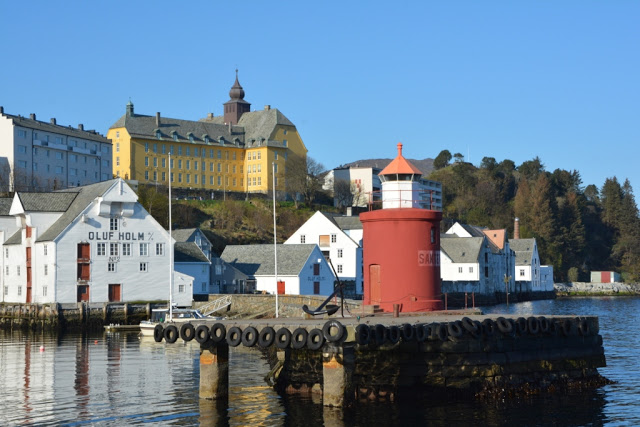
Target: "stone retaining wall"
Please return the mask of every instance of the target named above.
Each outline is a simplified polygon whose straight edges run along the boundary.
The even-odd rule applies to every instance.
[[[553,285],[558,296],[586,295],[640,295],[640,284],[634,283],[631,284],[618,282],[610,283],[575,282],[574,282],[567,283],[556,283]]]

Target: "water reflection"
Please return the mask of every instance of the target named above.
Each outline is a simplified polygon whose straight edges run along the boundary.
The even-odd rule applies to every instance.
[[[151,339],[140,339],[134,334],[70,334],[58,336],[0,332],[0,400],[4,403],[0,415],[0,425],[32,424],[37,425],[125,425],[140,424],[163,425],[260,426],[301,425],[359,426],[380,425],[430,425],[439,426],[462,425],[547,425],[568,426],[591,425],[640,425],[640,403],[636,397],[640,386],[640,341],[635,337],[640,318],[640,298],[576,298],[552,301],[540,301],[485,308],[489,313],[538,314],[587,314],[600,316],[600,332],[603,337],[608,366],[599,370],[603,375],[617,382],[600,389],[539,395],[500,401],[441,401],[432,397],[418,396],[393,403],[369,402],[345,410],[323,407],[320,396],[278,396],[263,380],[270,367],[259,352],[240,347],[229,352],[230,373],[229,396],[226,400],[210,401],[199,399],[199,346],[195,343],[158,344]]]

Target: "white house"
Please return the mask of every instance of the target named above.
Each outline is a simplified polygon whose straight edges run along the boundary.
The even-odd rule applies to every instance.
[[[207,295],[212,287],[211,278],[211,244],[202,233],[199,229],[191,228],[193,229],[173,230],[172,235],[175,241],[174,250],[174,270],[192,277],[194,285],[193,290],[194,295]]]
[[[353,198],[351,206],[362,207],[366,207],[374,196],[379,198],[381,187],[380,179],[378,175],[382,169],[371,167],[349,166],[336,168],[328,172],[325,177],[323,188],[335,195],[336,184],[340,181],[345,181],[349,184]],[[338,206],[339,202],[334,195],[334,206]]]
[[[295,244],[277,245],[277,272],[275,266],[274,245],[264,244],[257,245],[227,245],[220,257],[228,264],[239,271],[248,282],[248,286],[255,286],[255,290],[270,293],[301,295],[330,295],[334,290],[334,283],[336,278],[319,248],[316,244]]]
[[[167,232],[137,201],[137,196],[121,178],[49,193],[15,193],[9,213],[20,228],[3,242],[3,295],[6,302],[63,303],[87,302],[94,303],[149,300],[168,300],[171,291],[177,305],[191,305],[194,279],[185,275],[178,275],[171,290],[169,286],[172,264],[168,247],[174,243]]]
[[[38,121],[35,114],[31,114],[29,118],[5,113],[3,107],[0,107],[0,180],[0,189],[7,191],[48,191],[54,189],[80,186],[107,180],[112,178],[112,145],[110,140],[93,130],[84,130],[82,123],[76,128],[59,125],[54,117],[48,122]]]
[[[357,216],[347,216],[322,212],[318,211],[309,219],[284,242],[285,245],[296,244],[317,244],[325,257],[331,262],[339,279],[345,284],[347,294],[363,294],[362,261],[362,224]]]
[[[510,248],[515,252],[515,258],[514,277],[516,284],[516,290],[520,292],[537,291],[541,291],[540,260],[535,237],[526,239],[509,239]]]

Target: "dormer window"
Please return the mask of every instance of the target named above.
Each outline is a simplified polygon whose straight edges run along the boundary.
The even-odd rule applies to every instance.
[[[221,136],[219,139],[219,143],[222,145],[224,145],[224,137]]]
[[[207,144],[208,144],[210,140],[208,135],[206,134],[205,133],[202,137],[203,141]]]
[[[171,134],[174,141],[178,141],[178,135],[176,131],[172,131]]]
[[[161,139],[162,135],[160,130],[159,129],[155,129],[154,132],[157,139]]]
[[[189,132],[187,135],[189,139],[189,141],[193,143],[194,141],[194,137],[193,133]]]

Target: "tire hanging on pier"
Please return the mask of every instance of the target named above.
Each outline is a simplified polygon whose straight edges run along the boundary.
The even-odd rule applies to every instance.
[[[496,322],[489,318],[483,320],[481,324],[482,326],[482,330],[483,334],[487,337],[491,337],[496,334],[495,333],[497,328]]]
[[[427,329],[427,325],[422,324],[418,324],[414,326],[415,332],[415,338],[417,342],[421,343],[427,340],[429,336],[430,332],[431,331]]]
[[[259,335],[257,330],[254,326],[246,327],[242,333],[241,340],[243,345],[247,347],[251,347],[255,346],[258,340]]]
[[[540,332],[544,334],[546,334],[550,332],[550,326],[551,326],[549,321],[546,317],[542,316],[538,316],[538,321],[540,328]]]
[[[527,318],[527,324],[528,330],[531,335],[537,335],[540,331],[540,324],[537,318],[532,316]]]
[[[210,340],[210,332],[209,327],[203,324],[198,326],[195,330],[195,339],[199,344],[203,344],[209,340]]]
[[[528,325],[527,321],[524,317],[520,317],[516,319],[515,324],[515,329],[517,334],[521,336],[527,334],[528,330]]]
[[[309,332],[307,339],[307,347],[311,350],[319,350],[323,346],[325,341],[323,333],[321,329],[315,328]]]
[[[164,329],[162,325],[161,324],[157,324],[154,328],[154,338],[155,342],[161,342],[164,337]]]
[[[221,323],[215,323],[210,329],[210,336],[214,343],[218,343],[221,342],[226,339],[227,334],[226,327]]]
[[[195,335],[195,330],[194,326],[190,323],[184,323],[180,328],[180,337],[183,341],[188,342],[194,339]]]
[[[383,325],[381,324],[377,324],[374,329],[375,333],[375,340],[377,345],[380,346],[384,344],[387,338],[387,328]]]
[[[403,324],[401,330],[402,334],[402,339],[404,342],[408,342],[413,340],[415,336],[415,330],[412,324]]]
[[[461,319],[461,323],[465,331],[466,331],[470,334],[475,338],[479,338],[482,334],[482,330],[481,325],[480,325],[468,317],[464,317]]]
[[[393,344],[395,344],[399,342],[401,335],[400,328],[396,325],[391,325],[388,329],[388,340]]]
[[[464,333],[464,330],[461,321],[454,321],[456,322],[451,322],[447,323],[447,330],[448,334],[452,339],[456,340],[462,337]]]
[[[242,329],[236,326],[232,326],[227,332],[226,337],[227,344],[232,347],[236,347],[241,343],[242,339]]]
[[[588,319],[580,318],[576,318],[576,319],[578,326],[578,330],[581,336],[586,336],[590,334],[590,326],[587,320]]]
[[[322,330],[324,334],[326,340],[330,342],[336,342],[340,341],[343,337],[345,332],[345,327],[338,321],[333,319],[326,322],[323,327]],[[334,327],[336,329],[336,333],[332,335],[331,332]]]
[[[515,332],[515,328],[513,323],[511,319],[507,319],[503,317],[498,317],[496,320],[496,324],[498,328],[498,329],[503,335],[508,336],[513,336]]]
[[[260,332],[258,336],[258,345],[262,348],[266,348],[272,345],[275,339],[276,332],[273,327],[268,326],[263,328]]]
[[[298,327],[300,328],[295,329],[292,335],[291,345],[293,349],[300,349],[304,348],[307,342],[308,335],[308,331],[304,328]]]
[[[284,327],[279,329],[276,333],[275,337],[275,341],[276,347],[280,349],[284,349],[288,348],[291,342],[291,338],[292,334],[287,328]]]
[[[357,343],[361,345],[368,345],[371,339],[371,331],[368,325],[366,324],[360,324],[358,325],[357,325],[355,330],[356,332],[355,336],[356,340]]]
[[[168,325],[164,330],[164,337],[166,342],[169,343],[175,343],[179,337],[179,332],[176,326],[174,325]]]

